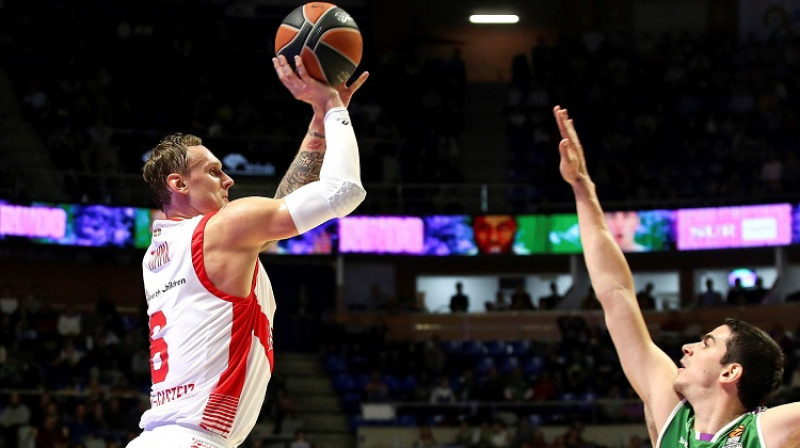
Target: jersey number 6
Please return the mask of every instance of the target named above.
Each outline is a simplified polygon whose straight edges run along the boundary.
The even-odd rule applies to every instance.
[[[150,366],[152,382],[156,384],[164,381],[169,371],[168,356],[168,346],[162,335],[155,339],[155,334],[160,332],[166,325],[166,317],[162,311],[158,311],[151,316],[149,320],[150,340]]]

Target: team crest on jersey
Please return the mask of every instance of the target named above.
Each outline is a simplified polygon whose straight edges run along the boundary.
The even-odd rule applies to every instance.
[[[728,438],[725,443],[724,448],[742,448],[741,437],[745,429],[745,425],[739,425],[738,427],[729,433]]]
[[[154,249],[149,253],[150,260],[149,258],[147,265],[150,271],[154,271],[166,264],[170,261],[169,252],[169,246],[167,242],[162,242]]]

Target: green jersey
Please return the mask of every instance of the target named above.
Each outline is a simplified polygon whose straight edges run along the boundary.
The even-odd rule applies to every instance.
[[[746,413],[734,419],[713,435],[702,435],[693,429],[694,421],[694,410],[686,400],[682,400],[676,407],[659,435],[656,448],[766,448],[758,420],[759,412]]]

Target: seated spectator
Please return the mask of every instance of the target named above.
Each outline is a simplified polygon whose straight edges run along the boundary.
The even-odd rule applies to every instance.
[[[37,447],[67,448],[69,443],[69,429],[62,423],[61,423],[56,415],[46,415],[41,425],[36,428],[35,445]]]
[[[496,293],[494,302],[487,301],[485,304],[486,311],[507,311],[510,307],[510,303],[506,299],[504,291],[500,289]]]
[[[453,442],[454,447],[466,448],[470,448],[473,444],[472,437],[473,439],[473,429],[469,426],[469,422],[467,418],[461,417],[458,424],[458,429],[456,433]]]
[[[452,403],[456,401],[455,394],[450,385],[448,377],[443,375],[439,379],[437,385],[431,390],[430,399],[430,404],[448,403]]]
[[[737,277],[734,282],[734,284],[729,290],[726,297],[726,301],[728,305],[737,306],[742,306],[747,304],[748,300],[748,294],[747,290],[743,287],[741,279]]]
[[[81,335],[81,314],[76,311],[74,304],[70,303],[66,305],[66,306],[64,311],[58,316],[57,330],[59,335],[63,337],[76,337]]]
[[[18,443],[19,429],[29,424],[31,417],[31,413],[29,408],[22,400],[19,393],[13,392],[9,396],[7,404],[0,414],[0,434],[7,443],[9,447],[18,447]]]
[[[533,391],[528,382],[524,377],[522,369],[516,366],[511,372],[511,374],[505,385],[503,393],[505,400],[517,402],[518,401],[530,400],[533,396]]]
[[[418,435],[412,444],[412,448],[436,448],[440,446],[437,441],[430,426],[420,426],[419,429]]]
[[[643,290],[639,291],[636,296],[637,297],[637,301],[641,310],[656,310],[656,302],[655,298],[652,293],[654,289],[654,283],[648,282]]]
[[[469,309],[469,298],[463,291],[463,285],[461,282],[457,282],[455,286],[456,288],[456,292],[450,299],[450,311],[453,313],[467,312]]]
[[[516,287],[514,292],[511,296],[511,301],[509,309],[515,311],[522,311],[533,310],[536,308],[533,304],[532,299],[530,295],[525,289],[524,284],[518,284]]]
[[[505,423],[500,419],[495,419],[492,424],[491,434],[490,439],[490,444],[492,448],[504,448],[510,446],[511,438]]]
[[[706,290],[697,296],[697,306],[701,308],[711,308],[723,305],[725,302],[721,293],[714,289],[714,281],[710,278],[705,281]]]
[[[513,448],[522,448],[523,443],[529,443],[533,441],[535,436],[535,429],[532,427],[528,418],[521,417],[517,420],[516,427],[511,438],[509,445]]]
[[[504,399],[505,381],[495,366],[489,367],[489,369],[485,377],[481,380],[478,392],[479,392],[477,398],[483,401],[501,401]]]
[[[375,370],[371,374],[369,381],[364,385],[364,402],[382,402],[388,400],[389,395],[388,386],[384,381],[379,371]]]
[[[532,390],[532,399],[536,401],[541,401],[554,400],[558,395],[558,388],[548,368],[544,368],[540,372],[537,378],[533,381]]]
[[[10,284],[6,283],[0,292],[0,314],[9,316],[12,324],[16,324],[21,317],[20,304],[19,300],[13,288]]]
[[[550,287],[550,294],[547,296],[541,297],[539,303],[539,309],[549,310],[556,309],[564,298],[559,294],[556,282],[550,282],[549,289]]]
[[[752,305],[757,305],[762,303],[769,293],[768,289],[764,287],[763,283],[763,279],[761,276],[757,276],[753,288],[747,292],[747,304]]]
[[[480,424],[477,428],[473,429],[471,447],[476,448],[492,448],[492,437],[493,435],[492,426],[489,420],[482,420]]]
[[[311,448],[311,443],[307,440],[305,432],[301,429],[296,429],[294,439],[290,444],[290,448]]]

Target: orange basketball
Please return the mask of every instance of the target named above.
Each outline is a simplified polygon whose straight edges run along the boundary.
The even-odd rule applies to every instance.
[[[310,2],[296,8],[284,19],[278,29],[275,40],[275,55],[284,55],[294,68],[293,56],[300,55],[310,76],[330,85],[337,85],[345,82],[352,76],[361,60],[363,48],[363,40],[359,29],[353,18],[344,10],[332,3],[318,2]]]

